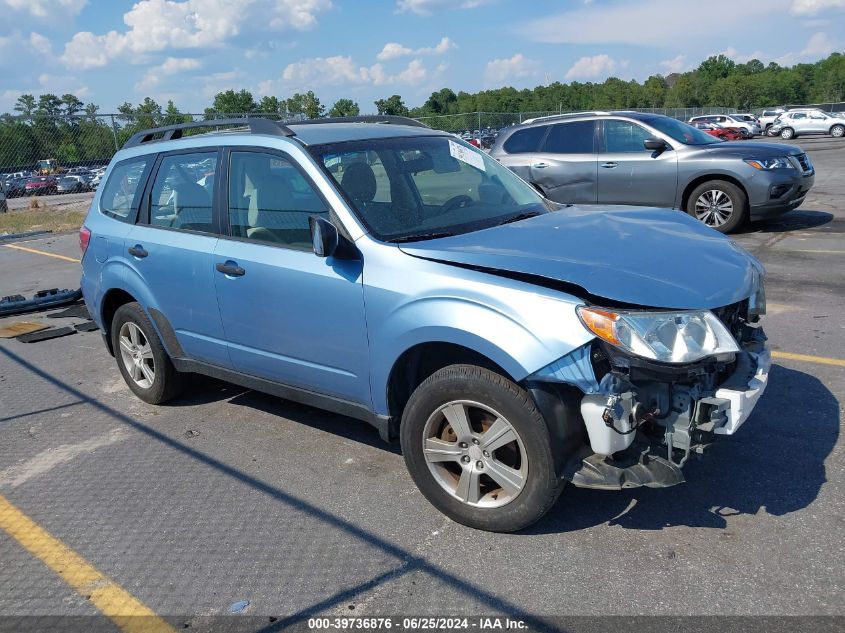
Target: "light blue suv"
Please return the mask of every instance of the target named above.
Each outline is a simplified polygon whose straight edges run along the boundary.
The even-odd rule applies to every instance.
[[[765,310],[762,266],[741,247],[694,219],[669,210],[562,206],[545,199],[513,173],[460,139],[400,117],[354,117],[284,125],[261,119],[213,121],[139,132],[113,159],[97,192],[80,236],[84,253],[82,287],[87,305],[131,390],[142,400],[158,405],[179,394],[185,373],[200,373],[370,422],[385,440],[399,438],[410,475],[431,503],[454,520],[481,529],[512,532],[535,522],[553,505],[566,481],[590,488],[665,487],[682,482],[681,465],[720,435],[731,435],[747,418],[766,385],[770,361],[759,319]]]

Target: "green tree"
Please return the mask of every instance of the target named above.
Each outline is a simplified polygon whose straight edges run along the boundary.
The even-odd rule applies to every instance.
[[[282,103],[276,96],[263,96],[258,105],[258,109],[261,113],[272,114],[282,114]]]
[[[44,115],[50,117],[55,117],[61,114],[61,110],[63,102],[59,97],[50,93],[39,95],[36,111],[37,114]]]
[[[37,106],[35,97],[30,94],[22,94],[17,100],[14,106],[15,111],[26,117],[31,117],[34,113]]]
[[[327,114],[331,117],[335,117],[356,116],[360,114],[360,109],[357,103],[347,98],[341,98],[336,101]]]
[[[69,117],[73,117],[84,108],[83,102],[74,95],[69,93],[62,95],[61,100],[64,106],[64,114]]]
[[[258,111],[258,105],[255,101],[251,92],[245,89],[236,92],[231,89],[216,94],[211,108],[207,108],[205,113],[212,116],[250,114]]]
[[[172,100],[168,100],[163,114],[162,123],[164,125],[173,125],[192,121],[192,117],[181,113]]]
[[[326,107],[321,104],[319,99],[315,95],[313,91],[308,91],[303,95],[302,102],[302,108],[303,112],[308,119],[315,119],[324,116]]]
[[[404,104],[400,95],[393,95],[388,98],[376,100],[374,103],[377,109],[378,114],[385,115],[396,115],[409,116],[409,109]]]
[[[450,88],[444,88],[438,91],[433,92],[423,106],[423,110],[429,113],[437,115],[446,114],[454,112],[458,102],[458,97]]]

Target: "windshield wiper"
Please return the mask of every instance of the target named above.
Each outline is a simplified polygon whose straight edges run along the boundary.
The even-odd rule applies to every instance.
[[[506,219],[498,224],[498,226],[523,220],[538,216],[541,212],[534,211],[530,211],[517,214]]]
[[[432,232],[428,233],[423,233],[406,235],[386,240],[389,243],[399,243],[421,241],[454,236],[454,233],[448,232]]]

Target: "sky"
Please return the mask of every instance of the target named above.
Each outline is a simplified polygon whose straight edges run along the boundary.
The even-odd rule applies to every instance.
[[[626,80],[689,70],[710,55],[724,53],[739,63],[754,58],[783,65],[814,61],[845,48],[845,0],[767,0],[763,2],[707,0],[705,11],[697,0],[136,0],[0,0],[0,112],[10,111],[19,94],[74,93],[85,102],[99,104],[101,113],[113,112],[123,102],[139,103],[146,95],[163,104],[170,98],[184,112],[201,112],[221,90],[247,88],[258,99],[266,94],[282,98],[312,89],[327,107],[342,96],[360,103],[362,113],[374,111],[373,100],[399,93],[409,107],[423,104],[430,93],[443,87],[471,92],[505,86],[532,87],[557,81],[602,81],[612,75]]]

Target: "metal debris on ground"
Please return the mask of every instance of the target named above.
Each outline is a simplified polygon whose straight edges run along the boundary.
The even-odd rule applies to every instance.
[[[61,306],[78,301],[82,296],[81,289],[74,290],[53,288],[46,290],[38,291],[31,299],[27,299],[22,295],[17,294],[0,298],[0,316],[7,316]]]
[[[241,600],[230,605],[229,609],[229,613],[234,614],[240,613],[244,611],[250,604],[248,600]]]
[[[77,333],[73,327],[67,326],[64,327],[48,329],[21,335],[16,337],[16,340],[25,343],[32,343],[61,337]]]
[[[36,322],[21,321],[17,321],[6,324],[0,328],[0,338],[13,338],[17,336],[39,331],[48,328],[48,325]]]

